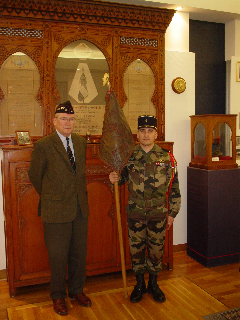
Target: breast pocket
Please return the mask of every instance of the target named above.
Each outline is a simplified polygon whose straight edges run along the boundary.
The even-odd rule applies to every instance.
[[[155,165],[154,168],[154,186],[155,188],[159,188],[167,186],[168,176],[168,166],[164,163],[160,164],[162,165]]]
[[[128,186],[130,193],[131,191],[136,192],[137,189],[139,193],[142,190],[140,189],[144,190],[144,184],[143,186],[144,178],[144,167],[142,167],[137,163],[135,162],[131,163],[131,161],[128,166],[129,178]]]

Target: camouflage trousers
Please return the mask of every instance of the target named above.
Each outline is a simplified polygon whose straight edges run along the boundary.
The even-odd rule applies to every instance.
[[[135,274],[143,273],[147,270],[149,273],[157,275],[161,271],[162,267],[162,263],[164,251],[165,236],[166,230],[166,224],[167,220],[166,218],[160,221],[146,221],[144,222],[137,220],[128,219],[128,233],[129,237],[130,253],[132,268]]]

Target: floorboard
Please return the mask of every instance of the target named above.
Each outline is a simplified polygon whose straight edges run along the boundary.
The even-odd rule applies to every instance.
[[[147,293],[143,297],[142,301],[138,303],[130,303],[129,298],[125,300],[121,272],[110,274],[88,277],[86,283],[84,290],[85,294],[89,295],[93,303],[91,308],[85,308],[80,306],[74,301],[67,298],[66,301],[68,306],[69,314],[64,319],[108,320],[129,320],[133,319],[140,320],[157,320],[162,319],[187,320],[202,319],[202,316],[230,309],[240,307],[240,279],[239,264],[232,264],[218,267],[206,268],[186,255],[186,251],[174,252],[174,266],[173,270],[167,270],[165,265],[158,278],[159,285],[166,295],[166,301],[163,303],[159,303],[153,300],[152,296]],[[49,284],[44,284],[22,288],[18,288],[16,297],[10,299],[8,291],[8,284],[6,280],[0,280],[0,320],[28,320],[57,319],[62,318],[53,311],[52,304],[49,295]],[[129,297],[135,284],[135,278],[131,270],[127,270],[127,286]],[[146,283],[149,278],[146,276]]]

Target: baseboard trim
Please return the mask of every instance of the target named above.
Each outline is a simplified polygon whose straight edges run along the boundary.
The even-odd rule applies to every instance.
[[[5,269],[1,270],[0,271],[0,280],[6,280],[7,278],[7,270]]]
[[[175,252],[186,251],[187,249],[187,243],[184,244],[174,245],[173,246],[173,252]]]

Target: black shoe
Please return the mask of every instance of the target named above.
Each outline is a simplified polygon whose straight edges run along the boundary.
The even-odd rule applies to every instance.
[[[136,277],[137,283],[134,288],[133,292],[132,292],[130,297],[130,301],[136,303],[136,302],[140,302],[142,300],[142,296],[147,292],[145,283],[144,278],[144,274],[137,274]]]
[[[159,287],[157,283],[157,275],[155,275],[149,274],[149,280],[148,285],[147,292],[153,295],[153,299],[158,302],[164,302],[166,299],[165,295]]]

